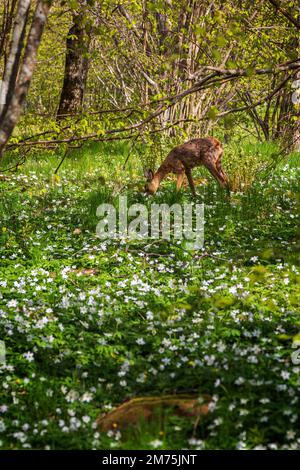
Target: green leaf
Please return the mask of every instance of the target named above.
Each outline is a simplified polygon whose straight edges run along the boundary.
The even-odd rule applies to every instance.
[[[79,4],[77,0],[69,0],[69,4],[71,9],[75,10],[79,8]]]
[[[226,45],[227,43],[227,39],[223,36],[221,35],[217,37],[217,41],[216,41],[218,46],[222,47]]]
[[[219,112],[217,107],[216,106],[212,106],[208,112],[207,115],[207,117],[214,120],[217,116]]]

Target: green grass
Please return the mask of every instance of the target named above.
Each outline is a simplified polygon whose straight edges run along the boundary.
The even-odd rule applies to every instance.
[[[125,172],[122,168],[130,150],[128,144],[108,145],[95,144],[75,151],[65,161],[55,179],[53,173],[63,155],[35,153],[19,171],[0,182],[0,338],[6,345],[6,365],[0,365],[0,448],[103,449],[111,448],[130,449],[184,449],[299,448],[299,365],[291,361],[299,339],[299,252],[299,153],[283,161],[266,177],[264,170],[277,150],[274,144],[234,143],[226,148],[224,164],[237,190],[229,200],[204,169],[197,169],[194,176],[207,178],[208,185],[199,186],[197,200],[205,203],[205,251],[186,251],[184,244],[139,242],[101,241],[96,236],[96,208],[103,202],[118,203],[118,194],[127,195],[129,203],[145,203],[149,209],[151,202],[182,203],[191,201],[189,188],[176,195],[174,182],[165,180],[155,198],[146,198],[140,191],[143,185],[142,168],[151,161],[153,152],[142,148],[131,154]],[[195,418],[181,417],[168,413],[151,423],[105,433],[98,430],[95,419],[129,397],[181,393],[210,394],[213,398],[209,413],[195,426]],[[93,275],[79,275],[82,270],[94,268]]]

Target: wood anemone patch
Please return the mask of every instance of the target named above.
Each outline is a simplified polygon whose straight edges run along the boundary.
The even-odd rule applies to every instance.
[[[120,429],[125,428],[129,425],[135,425],[142,421],[150,421],[154,418],[161,415],[166,411],[170,411],[177,416],[184,416],[194,418],[198,421],[203,416],[207,414],[209,410],[208,405],[211,399],[208,395],[201,396],[199,401],[199,396],[178,394],[180,395],[169,395],[153,397],[140,397],[129,400],[119,406],[110,412],[98,418],[97,422],[101,431],[107,431],[113,429]]]

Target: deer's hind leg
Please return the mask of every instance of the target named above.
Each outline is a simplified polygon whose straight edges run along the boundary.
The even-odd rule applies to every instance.
[[[186,175],[191,189],[191,191],[194,197],[196,196],[195,184],[194,183],[191,171],[191,169],[186,167],[185,170]]]
[[[178,173],[177,177],[176,190],[177,192],[180,191],[181,188],[183,183],[185,174],[183,170],[181,173]]]

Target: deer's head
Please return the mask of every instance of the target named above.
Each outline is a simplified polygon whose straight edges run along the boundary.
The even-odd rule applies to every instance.
[[[144,171],[144,175],[147,181],[147,182],[145,185],[145,191],[146,193],[151,195],[155,194],[158,188],[159,184],[159,180],[155,178],[155,176],[152,170],[150,169]]]

